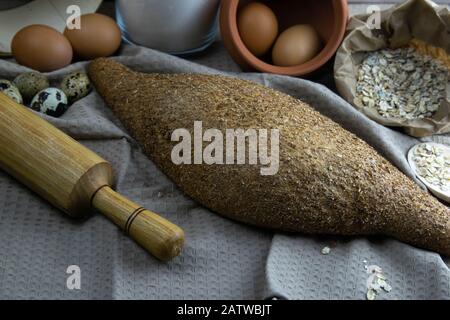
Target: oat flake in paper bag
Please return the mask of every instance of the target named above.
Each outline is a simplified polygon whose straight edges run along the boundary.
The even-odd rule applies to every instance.
[[[381,29],[371,29],[367,22],[370,16],[369,14],[355,16],[350,19],[347,29],[347,35],[337,53],[334,70],[337,89],[342,97],[371,119],[383,125],[395,127],[403,127],[406,133],[412,136],[421,137],[450,132],[450,84],[446,84],[446,97],[435,114],[430,118],[419,119],[387,118],[382,116],[373,108],[364,107],[356,98],[356,89],[358,70],[359,66],[369,52],[387,48],[395,49],[401,47],[408,46],[412,40],[417,39],[426,43],[431,46],[444,49],[449,55],[450,51],[450,11],[445,7],[438,6],[433,2],[425,0],[410,0],[381,12]]]

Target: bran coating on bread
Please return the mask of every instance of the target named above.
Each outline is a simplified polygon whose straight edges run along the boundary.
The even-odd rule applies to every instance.
[[[147,74],[135,72],[112,60],[102,58],[90,63],[89,74],[98,92],[146,153],[169,178],[186,194],[213,211],[226,217],[257,226],[278,230],[311,234],[356,235],[386,235],[419,247],[450,255],[450,210],[419,187],[365,142],[301,101],[288,95],[252,82],[218,75],[186,74]],[[225,129],[278,129],[280,133],[279,159],[280,163],[278,174],[263,177],[260,172],[261,165],[240,165],[174,164],[171,159],[172,148],[178,143],[171,141],[172,131],[184,127],[193,135],[194,121],[203,121],[203,128],[217,128],[225,134]]]

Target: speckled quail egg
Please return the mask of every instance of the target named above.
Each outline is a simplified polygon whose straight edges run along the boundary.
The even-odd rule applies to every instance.
[[[62,115],[68,108],[68,102],[67,98],[65,94],[62,90],[56,88],[50,87],[39,92],[32,100],[30,106],[31,109],[54,117],[58,117]]]
[[[24,100],[28,102],[39,92],[49,87],[49,82],[46,76],[40,73],[34,72],[27,72],[29,73],[24,73],[16,77],[13,82],[14,84],[19,90]]]
[[[7,80],[0,79],[0,92],[1,92],[11,98],[18,103],[21,104],[23,103],[23,100],[19,90],[18,89],[11,81]]]
[[[80,71],[74,72],[67,75],[62,79],[61,88],[67,96],[68,100],[72,103],[86,96],[90,92],[91,88],[91,83],[88,76],[85,72]]]

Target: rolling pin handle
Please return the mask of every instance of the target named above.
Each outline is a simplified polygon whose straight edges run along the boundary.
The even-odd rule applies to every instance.
[[[108,186],[102,186],[94,195],[92,201],[92,206],[101,212],[121,228],[138,243],[148,251],[162,261],[168,261],[175,257],[180,253],[184,243],[184,233],[182,229],[158,215],[141,207],[113,190]]]

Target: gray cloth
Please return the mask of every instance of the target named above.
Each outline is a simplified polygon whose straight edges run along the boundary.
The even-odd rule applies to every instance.
[[[448,265],[439,254],[415,248],[392,239],[380,238],[367,238],[316,237],[272,233],[222,218],[188,199],[169,181],[141,151],[97,94],[93,93],[77,102],[59,119],[42,116],[111,162],[116,172],[118,190],[136,202],[159,213],[184,228],[187,238],[186,246],[182,254],[170,263],[161,263],[148,254],[99,213],[84,221],[73,221],[5,174],[0,173],[0,298],[115,299],[256,299],[276,297],[291,299],[365,299],[367,274],[364,265],[376,264],[382,267],[393,289],[390,293],[380,295],[379,299],[450,299],[450,271]],[[324,86],[300,79],[266,74],[225,73],[233,76],[254,80],[302,99],[365,140],[408,175],[412,175],[405,158],[406,151],[418,141],[399,132],[381,126],[368,119]],[[240,71],[218,43],[204,55],[188,61],[151,50],[134,47],[125,47],[117,59],[134,69],[146,72],[177,72],[226,73],[219,70]],[[81,269],[81,290],[67,290],[66,285],[68,265],[78,265]],[[0,63],[0,77],[11,79],[27,69],[3,59]],[[64,74],[87,66],[81,62],[50,74],[51,80],[55,86]],[[439,136],[429,140],[450,144],[450,136]],[[321,255],[321,249],[325,246],[332,246],[330,255]]]

